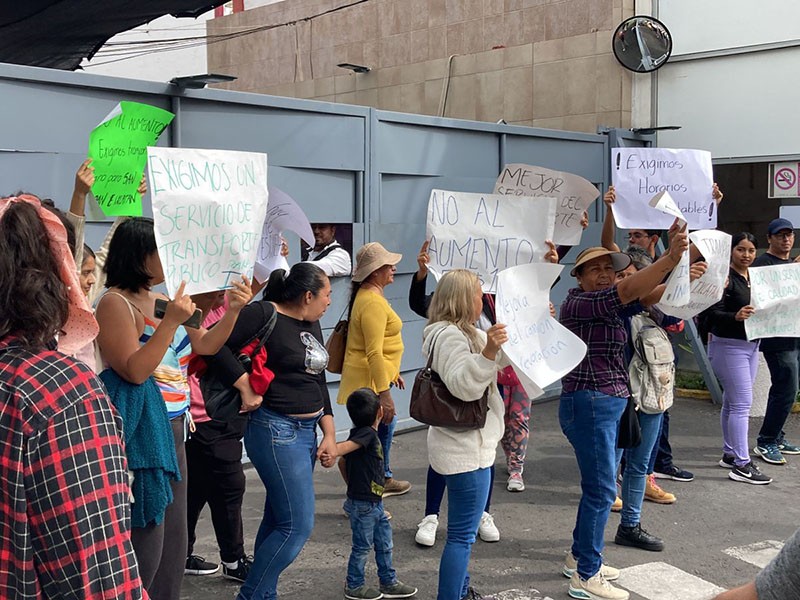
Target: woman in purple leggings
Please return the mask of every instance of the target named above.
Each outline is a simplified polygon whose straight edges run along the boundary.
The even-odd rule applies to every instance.
[[[730,469],[729,474],[730,479],[752,484],[769,484],[772,480],[760,472],[750,459],[748,441],[749,415],[752,403],[752,390],[758,367],[758,341],[748,341],[743,323],[755,312],[751,304],[749,266],[756,256],[756,239],[752,234],[743,232],[733,236],[729,280],[722,299],[707,310],[707,317],[710,328],[708,355],[714,371],[724,389],[721,416],[721,425],[723,437],[723,456],[719,463],[721,467]]]

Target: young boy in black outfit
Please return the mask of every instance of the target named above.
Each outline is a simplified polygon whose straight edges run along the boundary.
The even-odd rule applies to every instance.
[[[349,559],[344,597],[350,600],[371,600],[409,598],[417,594],[417,589],[398,581],[392,565],[392,531],[382,503],[385,479],[382,447],[376,430],[382,417],[382,410],[377,393],[368,388],[359,388],[348,397],[346,406],[353,425],[348,440],[337,444],[338,455],[342,457],[347,456],[344,470],[348,487],[345,511],[349,516],[352,532],[352,551]],[[365,565],[367,556],[374,546],[380,582],[380,591],[368,587],[365,582]]]

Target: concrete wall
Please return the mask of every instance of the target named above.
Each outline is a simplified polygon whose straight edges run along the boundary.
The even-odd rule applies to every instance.
[[[611,33],[624,16],[633,14],[633,0],[375,0],[291,25],[282,24],[308,18],[346,3],[332,0],[288,0],[209,21],[209,35],[260,27],[277,27],[208,46],[209,70],[235,75],[240,79],[221,88],[369,106],[395,111],[437,115],[448,76],[448,57],[454,54],[444,116],[495,122],[501,119],[513,124],[591,132],[599,126],[629,127],[631,118],[631,74],[620,67],[611,54]],[[358,75],[335,66],[343,61],[371,67],[372,72]]]

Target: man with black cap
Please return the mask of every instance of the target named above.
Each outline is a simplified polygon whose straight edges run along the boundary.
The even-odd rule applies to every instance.
[[[785,440],[783,428],[796,398],[798,387],[798,366],[800,338],[766,338],[761,340],[760,347],[769,368],[771,380],[766,412],[754,452],[769,464],[784,465],[786,461],[783,455],[800,455],[800,448]],[[759,267],[792,263],[790,255],[794,242],[794,226],[788,219],[776,218],[768,224],[768,250],[752,262],[752,267]]]

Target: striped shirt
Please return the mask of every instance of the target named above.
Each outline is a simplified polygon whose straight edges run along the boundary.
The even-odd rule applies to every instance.
[[[628,374],[624,354],[627,338],[627,334],[621,314],[624,308],[615,285],[609,289],[591,292],[585,292],[579,288],[572,288],[561,306],[560,322],[587,344],[587,354],[575,369],[562,378],[562,391],[567,394],[579,390],[594,390],[611,396],[628,398]]]
[[[0,479],[4,488],[0,498],[0,596],[17,600],[52,598],[137,600],[147,597],[140,582],[138,567],[130,539],[130,512],[127,468],[122,438],[122,423],[105,394],[102,384],[88,367],[56,351],[27,352],[14,338],[0,339]]]
[[[173,339],[160,363],[152,374],[164,398],[169,418],[172,419],[187,412],[190,406],[190,390],[188,380],[188,367],[192,351],[189,337],[184,327],[179,325]],[[145,323],[144,330],[139,339],[141,344],[145,344],[154,333],[157,326],[153,321],[143,315]]]

